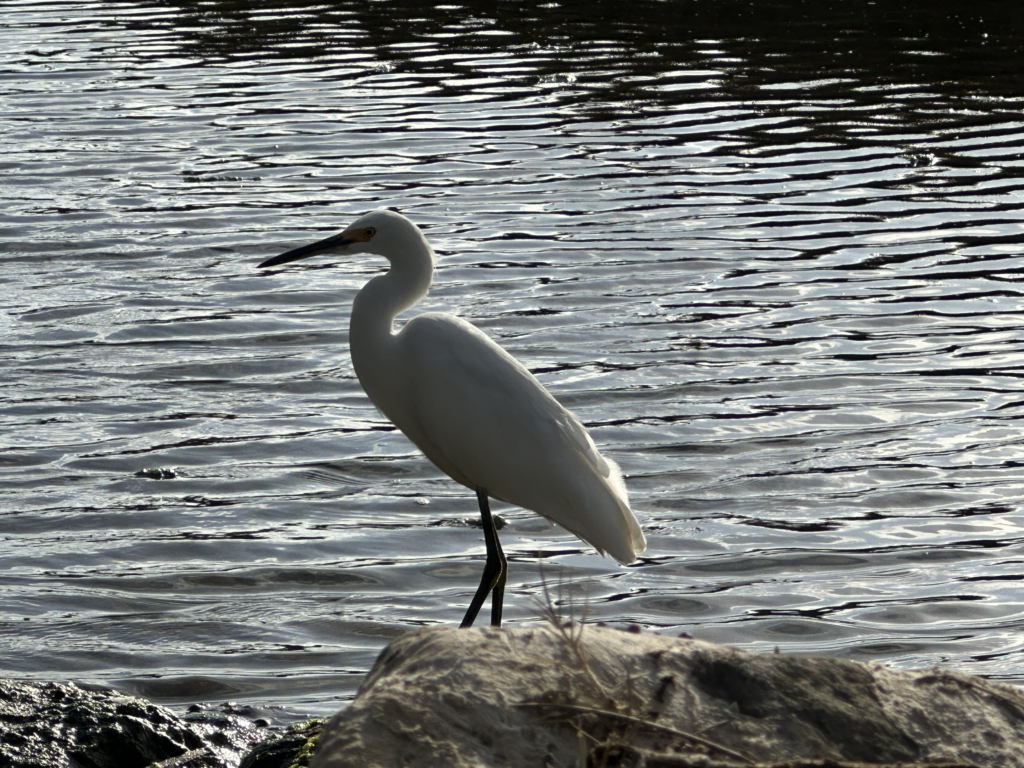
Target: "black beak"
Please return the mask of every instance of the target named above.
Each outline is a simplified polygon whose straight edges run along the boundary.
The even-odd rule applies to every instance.
[[[257,268],[264,268],[276,266],[313,256],[323,251],[345,247],[357,241],[351,238],[346,238],[342,233],[311,244],[305,245],[271,258],[259,264]]]

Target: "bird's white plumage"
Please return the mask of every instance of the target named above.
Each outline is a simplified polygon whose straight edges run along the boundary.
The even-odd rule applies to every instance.
[[[626,564],[644,547],[643,536],[628,506],[618,467],[601,455],[578,419],[558,403],[522,365],[475,327],[449,315],[429,314],[412,319],[398,334],[398,346],[409,381],[413,381],[411,419],[397,425],[444,471],[468,487],[482,486],[495,498],[537,512]]]
[[[621,474],[615,463],[602,456],[579,420],[559,404],[526,368],[477,328],[463,320],[447,314],[427,313],[414,318],[395,334],[392,324],[399,313],[417,303],[426,293],[431,281],[435,255],[419,229],[405,217],[390,211],[375,211],[358,219],[340,238],[345,252],[367,252],[382,255],[392,263],[389,272],[370,281],[356,297],[350,322],[350,347],[357,376],[372,401],[443,471],[469,488],[483,487],[492,497],[535,511],[623,563],[630,563],[647,547],[644,536],[631,510]]]

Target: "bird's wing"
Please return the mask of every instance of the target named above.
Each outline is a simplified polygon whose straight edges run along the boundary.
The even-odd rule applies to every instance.
[[[429,313],[414,318],[398,335],[412,388],[418,425],[412,429],[433,445],[423,449],[432,460],[431,450],[441,451],[449,465],[455,465],[465,477],[456,476],[441,462],[435,462],[458,480],[486,487],[501,499],[504,477],[513,475],[517,467],[526,470],[547,454],[571,450],[601,477],[608,478],[612,471],[577,418],[559,404],[524,366],[474,326],[454,316]]]
[[[630,507],[619,467],[602,457],[580,421],[552,397],[526,368],[475,327],[450,315],[426,314],[411,320],[398,335],[399,354],[409,386],[407,400],[397,424],[440,469],[470,488],[484,487],[492,497],[535,511],[625,563],[632,562],[647,544]]]

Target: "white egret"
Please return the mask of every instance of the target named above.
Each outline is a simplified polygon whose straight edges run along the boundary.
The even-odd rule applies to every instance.
[[[621,472],[615,463],[601,455],[580,420],[559,404],[526,368],[476,327],[456,316],[428,312],[412,318],[395,334],[392,326],[397,315],[423,299],[431,284],[436,255],[417,226],[403,215],[380,209],[363,216],[344,232],[266,260],[258,266],[266,268],[325,253],[373,253],[389,259],[390,271],[370,280],[354,298],[350,322],[350,350],[356,375],[371,401],[444,473],[476,492],[482,518],[487,556],[483,576],[461,626],[471,626],[488,593],[492,593],[492,625],[500,626],[507,567],[490,512],[488,497],[529,509],[554,522],[626,565],[647,548],[645,538],[630,508]]]

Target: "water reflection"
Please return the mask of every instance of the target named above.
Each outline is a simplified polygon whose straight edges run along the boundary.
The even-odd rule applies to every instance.
[[[455,311],[493,334],[582,418],[624,470],[652,548],[638,568],[620,569],[532,515],[506,508],[503,541],[512,562],[508,618],[530,622],[546,581],[593,617],[747,646],[882,659],[906,666],[945,663],[1014,680],[1020,676],[1021,344],[1020,19],[1009,9],[852,5],[603,3],[490,3],[431,8],[391,2],[338,4],[24,3],[13,7],[0,57],[11,87],[3,130],[4,307],[0,348],[7,385],[0,394],[0,549],[8,674],[99,680],[182,704],[207,696],[282,703],[294,715],[329,711],[353,690],[383,644],[412,624],[457,622],[478,577],[482,548],[473,499],[435,471],[369,406],[350,370],[346,328],[351,297],[382,263],[327,261],[269,277],[254,271],[260,259],[335,229],[370,207],[395,205],[423,226],[443,257],[429,307]]]
[[[668,3],[652,0],[625,4],[611,0],[550,2],[467,2],[433,6],[397,1],[335,5],[289,0],[271,10],[253,2],[170,3],[182,53],[204,62],[273,58],[344,63],[354,68],[325,74],[331,81],[359,75],[369,53],[389,75],[410,75],[438,95],[481,94],[514,100],[532,92],[551,92],[562,104],[585,103],[610,115],[691,103],[697,98],[753,100],[769,112],[773,105],[764,92],[787,97],[813,96],[844,122],[851,107],[876,103],[875,88],[904,90],[921,85],[935,90],[908,94],[907,114],[892,115],[910,127],[935,120],[935,95],[1019,97],[1024,21],[1005,3],[973,7],[893,3],[872,7],[782,2],[709,4],[695,0]],[[171,19],[149,15],[127,22],[136,30],[162,29]]]

